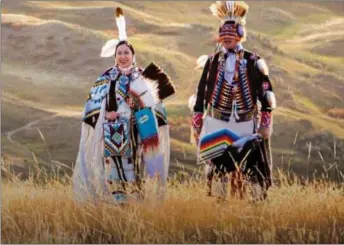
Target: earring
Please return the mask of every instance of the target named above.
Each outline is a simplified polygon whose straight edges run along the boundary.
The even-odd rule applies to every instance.
[[[238,24],[237,27],[237,33],[240,38],[242,38],[244,35],[244,29],[242,25]]]

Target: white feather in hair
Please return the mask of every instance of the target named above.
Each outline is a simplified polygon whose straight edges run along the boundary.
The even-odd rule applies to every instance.
[[[119,41],[116,39],[111,39],[112,40],[108,40],[106,43],[102,48],[100,56],[105,58],[113,56],[115,53],[116,47]]]
[[[119,39],[120,41],[127,40],[126,26],[126,22],[123,11],[121,8],[117,8],[116,11],[116,21],[118,29],[119,37]]]
[[[117,8],[116,11],[116,22],[118,30],[118,39],[114,39],[108,40],[102,48],[100,56],[106,58],[115,55],[116,48],[119,41],[127,40],[126,26],[126,22],[123,11],[121,8]]]

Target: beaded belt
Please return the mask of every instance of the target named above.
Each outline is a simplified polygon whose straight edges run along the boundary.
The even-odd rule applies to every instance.
[[[215,107],[208,107],[207,111],[207,115],[216,119],[228,122],[230,121],[231,112],[230,111],[226,112],[224,112],[214,108]],[[254,109],[250,111],[245,113],[239,114],[238,113],[239,119],[234,120],[238,123],[239,122],[251,121],[253,119],[255,110]]]

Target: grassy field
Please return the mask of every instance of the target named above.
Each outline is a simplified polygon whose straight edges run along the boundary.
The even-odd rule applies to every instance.
[[[226,201],[219,202],[215,197],[206,197],[204,181],[196,175],[180,181],[180,177],[183,173],[177,174],[169,180],[164,202],[157,200],[153,190],[155,184],[151,182],[146,182],[146,197],[143,201],[130,203],[124,206],[119,206],[112,203],[100,201],[80,204],[74,200],[68,177],[45,176],[44,171],[32,176],[25,182],[19,180],[7,170],[3,162],[2,169],[6,177],[2,182],[2,210],[1,243],[161,243],[316,243],[344,243],[344,233],[344,186],[332,184],[325,179],[318,181],[300,181],[292,176],[279,172],[276,183],[270,190],[268,200],[261,203],[251,203],[248,197],[241,199],[228,196]]]
[[[204,196],[204,183],[192,178],[183,183],[177,182],[179,178],[189,178],[196,168],[196,148],[189,143],[191,114],[187,106],[187,100],[195,91],[202,71],[194,69],[199,55],[213,53],[219,21],[210,14],[208,7],[211,1],[152,2],[148,1],[77,1],[27,1],[5,0],[2,4],[1,43],[2,47],[1,152],[4,179],[2,183],[2,242],[9,243],[31,242],[86,243],[156,243],[218,243],[291,243],[327,243],[344,242],[343,217],[343,187],[325,181],[343,182],[344,162],[344,71],[343,48],[344,4],[340,2],[291,2],[269,1],[249,2],[250,7],[247,19],[248,36],[244,47],[259,54],[267,61],[279,108],[274,112],[274,132],[272,138],[275,179],[283,182],[271,189],[269,202],[258,205],[235,199],[221,204]],[[165,203],[153,206],[154,198],[149,198],[141,203],[122,208],[104,204],[79,206],[74,202],[68,181],[63,185],[52,176],[54,168],[59,167],[61,176],[70,175],[77,153],[80,134],[81,113],[85,97],[94,81],[100,73],[113,64],[113,58],[103,59],[99,57],[101,47],[109,39],[117,36],[114,11],[117,6],[123,7],[127,19],[128,35],[136,50],[138,65],[144,67],[154,61],[172,77],[178,93],[166,102],[168,117],[171,127],[171,163],[169,187]],[[31,176],[37,172],[51,176],[43,184]],[[304,182],[289,183],[293,174],[297,175]],[[20,180],[9,178],[7,171],[14,172]],[[318,182],[305,184],[304,180],[316,178]],[[279,174],[279,168],[287,173]]]

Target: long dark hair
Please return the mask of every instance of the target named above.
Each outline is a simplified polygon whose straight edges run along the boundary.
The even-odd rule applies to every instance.
[[[120,41],[118,44],[117,44],[115,52],[115,57],[117,52],[118,47],[124,44],[132,51],[133,55],[135,55],[135,51],[132,45],[132,44],[125,40]]]

